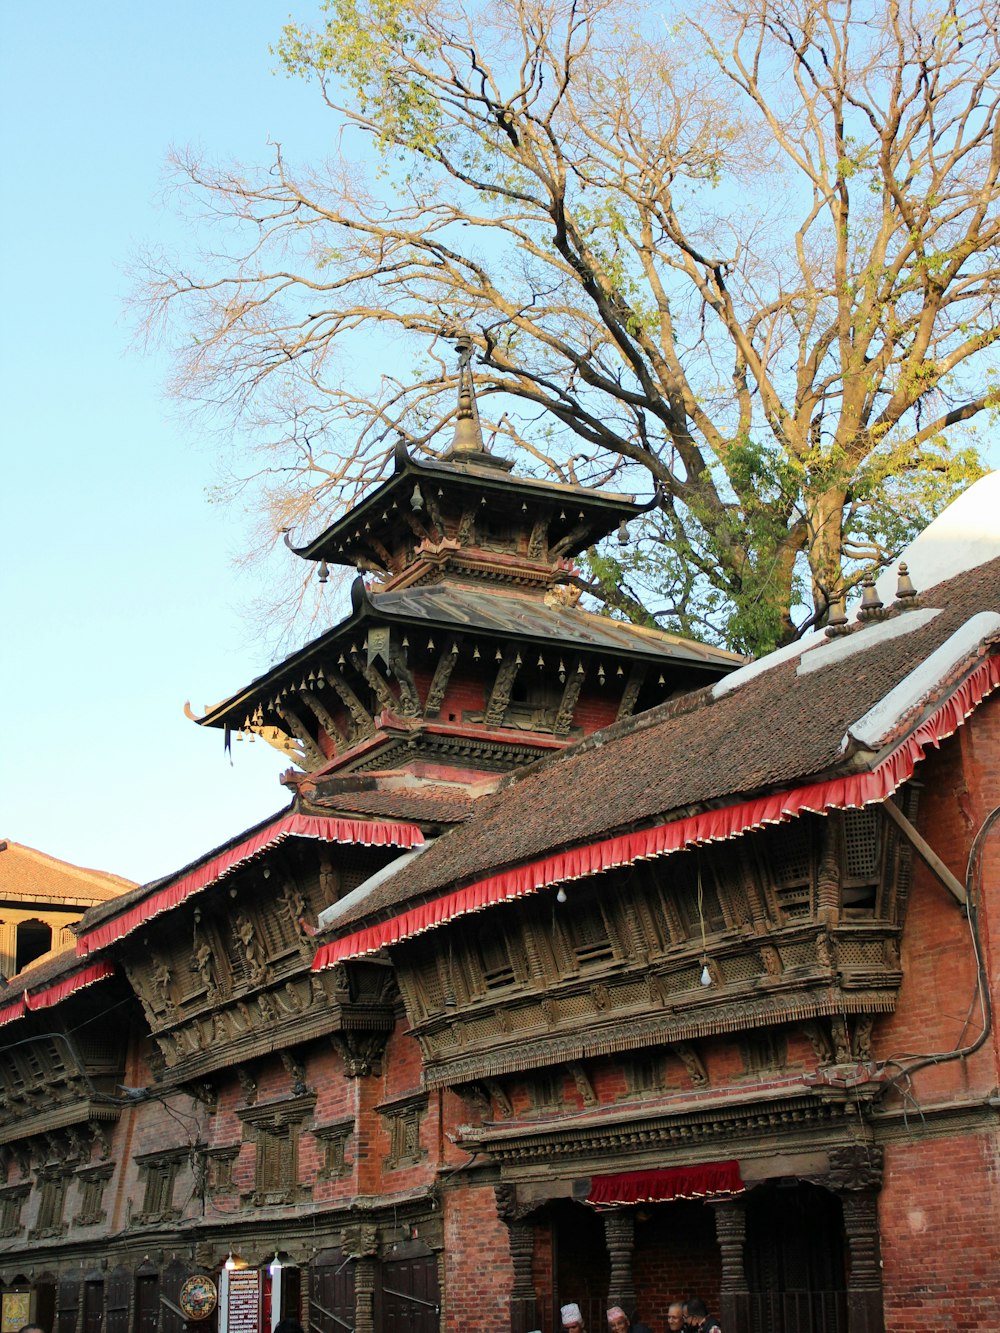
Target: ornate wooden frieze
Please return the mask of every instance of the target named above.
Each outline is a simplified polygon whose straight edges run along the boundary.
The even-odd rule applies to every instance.
[[[875,839],[870,824],[838,819],[831,831],[805,819],[783,842],[784,827],[715,847],[662,859],[567,886],[564,905],[551,893],[523,900],[503,913],[466,917],[426,940],[413,940],[393,953],[407,1012],[424,1055],[428,1087],[482,1080],[649,1044],[662,1045],[822,1020],[822,1040],[833,1053],[820,1064],[869,1059],[874,1018],[893,1009],[901,977],[898,949],[901,920],[874,915],[871,903],[892,900],[880,885],[895,874],[899,858],[882,833]],[[820,914],[816,887],[831,843],[837,848],[841,906],[836,915]],[[775,862],[765,883],[763,854],[753,837],[761,837]]]
[[[521,1132],[511,1135],[509,1126],[468,1129],[463,1133],[463,1146],[488,1152],[505,1172],[535,1169],[545,1163],[563,1163],[578,1176],[601,1171],[610,1156],[621,1162],[630,1160],[636,1168],[688,1164],[701,1154],[710,1159],[730,1144],[732,1157],[742,1146],[785,1151],[795,1142],[823,1146],[843,1141],[846,1125],[854,1126],[853,1107],[843,1102],[824,1101],[807,1094],[767,1098],[750,1104],[715,1101],[711,1106],[685,1111],[648,1110],[638,1115],[635,1108],[622,1108],[597,1124],[570,1117],[525,1123]]]

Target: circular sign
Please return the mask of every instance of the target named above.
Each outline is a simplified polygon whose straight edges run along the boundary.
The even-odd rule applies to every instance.
[[[179,1306],[185,1317],[191,1320],[199,1320],[207,1318],[215,1310],[217,1302],[217,1290],[213,1279],[206,1275],[193,1275],[186,1280],[181,1288],[178,1300]]]

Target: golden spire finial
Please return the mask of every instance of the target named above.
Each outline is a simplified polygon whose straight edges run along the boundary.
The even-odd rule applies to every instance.
[[[456,347],[459,357],[458,410],[451,453],[470,454],[486,454],[477,406],[471,364],[473,349],[472,341],[465,334],[456,341]]]

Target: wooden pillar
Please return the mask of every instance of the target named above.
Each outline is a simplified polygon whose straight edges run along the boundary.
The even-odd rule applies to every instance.
[[[604,1214],[605,1237],[611,1265],[609,1304],[619,1304],[632,1319],[635,1313],[636,1300],[632,1264],[634,1248],[634,1218],[632,1212],[618,1208]]]
[[[376,1261],[374,1255],[364,1255],[357,1258],[355,1266],[355,1333],[374,1333],[375,1328],[374,1309],[374,1296],[376,1273]]]
[[[845,1233],[849,1251],[848,1296],[848,1333],[885,1333],[877,1203],[877,1193],[873,1190],[845,1190],[840,1195],[843,1208]]]
[[[748,1333],[750,1327],[749,1314],[749,1289],[745,1274],[744,1257],[746,1230],[746,1216],[743,1200],[726,1199],[711,1202],[721,1260],[720,1307],[719,1313],[721,1324],[727,1333]]]
[[[519,1207],[515,1187],[506,1182],[494,1187],[498,1215],[507,1228],[512,1276],[509,1299],[511,1333],[524,1333],[539,1326],[536,1297],[533,1281],[534,1226],[522,1216],[523,1210]]]

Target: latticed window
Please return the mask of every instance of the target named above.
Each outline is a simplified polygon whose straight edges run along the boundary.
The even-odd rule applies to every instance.
[[[760,839],[765,862],[779,906],[787,917],[807,916],[811,912],[814,856],[814,823],[807,818],[801,818],[764,833]]]
[[[614,951],[605,920],[599,904],[581,904],[572,912],[568,912],[562,919],[566,925],[576,962],[580,966],[613,958]]]
[[[50,1175],[42,1178],[40,1182],[38,1211],[32,1235],[41,1236],[51,1235],[64,1229],[63,1214],[68,1180],[63,1176]]]
[[[296,1160],[294,1127],[289,1124],[275,1128],[257,1127],[257,1144],[255,1184],[259,1193],[288,1195],[293,1190],[296,1182]]]
[[[335,1179],[347,1173],[346,1148],[352,1137],[354,1130],[353,1122],[348,1121],[338,1125],[324,1127],[313,1132],[321,1145],[323,1152],[323,1164],[318,1174],[324,1179]]]
[[[30,1185],[22,1184],[0,1190],[0,1236],[7,1237],[15,1235],[21,1230],[21,1222],[20,1218],[23,1202],[30,1192]]]
[[[102,1206],[105,1187],[113,1171],[111,1164],[79,1174],[79,1209],[73,1221],[79,1225],[93,1225],[103,1221],[105,1216]]]
[[[670,895],[689,936],[698,940],[703,926],[707,935],[725,929],[726,922],[716,885],[715,877],[708,859],[697,854],[670,858],[661,892]]]
[[[499,989],[513,983],[516,979],[505,934],[496,926],[480,928],[476,940],[483,981],[488,990]]]
[[[841,817],[843,847],[842,858],[842,899],[844,907],[853,912],[870,914],[875,911],[881,864],[882,817],[876,809],[845,810]]]
[[[144,1178],[145,1186],[140,1220],[146,1221],[161,1220],[176,1217],[179,1211],[173,1204],[174,1189],[183,1154],[173,1153],[140,1159],[140,1173]]]
[[[629,1091],[633,1093],[652,1093],[662,1090],[664,1083],[662,1060],[654,1057],[648,1058],[637,1058],[627,1061],[625,1068],[626,1080]]]
[[[298,1178],[298,1141],[303,1122],[311,1115],[315,1104],[315,1095],[307,1094],[287,1101],[254,1106],[238,1113],[256,1147],[254,1189],[245,1197],[252,1204],[260,1206],[270,1204],[292,1202],[308,1187],[300,1186]]]
[[[389,1150],[384,1164],[389,1168],[413,1164],[422,1160],[423,1155],[420,1144],[420,1131],[422,1118],[426,1107],[426,1099],[422,1096],[380,1108],[385,1121],[389,1140]]]

